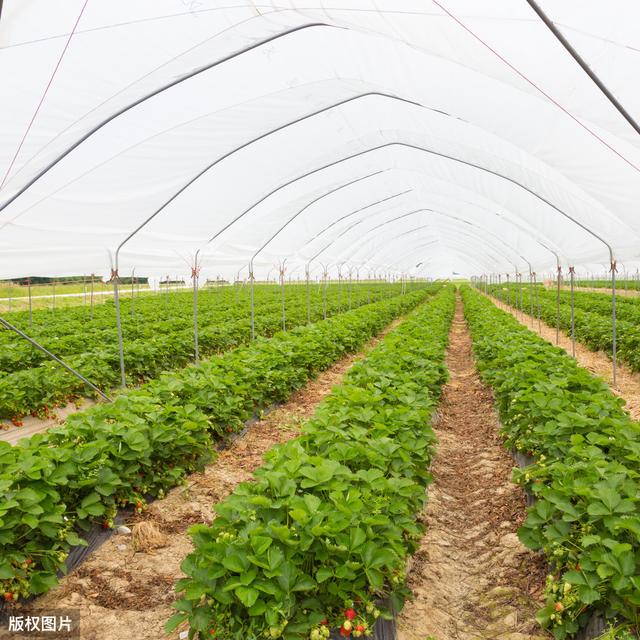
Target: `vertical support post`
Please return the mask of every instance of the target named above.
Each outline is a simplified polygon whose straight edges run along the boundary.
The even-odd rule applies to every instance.
[[[503,304],[504,293],[503,295],[503,290],[501,284],[502,284],[501,279],[501,273],[499,273],[498,276],[498,284],[500,295],[500,299]]]
[[[529,286],[530,308],[530,313],[529,313],[531,320],[531,325],[533,329],[534,318],[533,299],[533,283],[532,272],[530,268],[529,273]]]
[[[613,385],[616,386],[617,380],[617,344],[616,299],[616,279],[617,265],[615,260],[611,260],[612,299],[612,350],[613,372],[612,370],[613,378]]]
[[[32,294],[31,283],[31,279],[29,276],[28,281],[28,287],[29,309],[29,323],[30,327],[31,327],[33,323],[32,310]]]
[[[310,281],[309,264],[307,264],[305,268],[306,289],[307,311],[307,323],[310,324],[311,322],[311,315],[310,292]]]
[[[254,296],[254,280],[253,265],[254,264],[250,263],[249,268],[250,292],[250,302],[251,324],[251,339],[254,340],[255,338],[255,319]]]
[[[575,270],[573,266],[569,266],[570,282],[571,309],[571,328],[572,350],[572,355],[575,359],[575,319],[574,296],[574,280]]]
[[[349,277],[348,291],[349,299],[349,304],[348,309],[351,310],[352,306],[352,269],[349,269],[348,273]]]
[[[119,278],[117,269],[112,269],[111,276],[113,282],[116,317],[118,337],[119,353],[121,377],[121,385],[124,389],[126,386],[126,381],[124,357],[123,338],[121,316],[118,282]]]
[[[285,301],[285,266],[286,259],[281,263],[280,270],[281,298],[282,314],[282,328],[283,332],[286,332],[286,324]]]
[[[165,287],[165,309],[169,310],[168,309],[169,287],[169,275],[166,276]]]
[[[132,270],[131,283],[131,317],[134,318],[134,291],[135,273],[135,269]]]
[[[507,291],[506,295],[507,299],[507,305],[510,306],[510,274],[508,273],[506,274],[507,284]]]
[[[558,264],[557,267],[557,276],[556,299],[556,345],[559,344],[559,335],[560,313],[560,298],[561,276],[562,267]]]
[[[338,266],[338,297],[337,295],[338,303],[338,313],[341,313],[341,266]]]
[[[93,320],[94,316],[94,275],[92,272],[91,276],[90,289],[90,319]]]
[[[517,276],[518,282],[518,291],[519,305],[521,321],[523,318],[523,303],[522,280],[522,274],[518,272]]]
[[[539,294],[538,287],[536,281],[536,274],[537,273],[533,272],[533,278],[535,294],[535,300],[537,312],[538,330],[539,334],[541,334],[541,316],[539,300]]]
[[[326,320],[327,316],[327,301],[328,271],[325,266],[323,275],[324,279],[324,283],[323,304],[323,319]]]
[[[195,365],[199,366],[199,344],[198,321],[198,278],[200,269],[197,263],[197,254],[194,262],[194,266],[191,271],[193,283],[193,318],[194,336],[195,358]]]

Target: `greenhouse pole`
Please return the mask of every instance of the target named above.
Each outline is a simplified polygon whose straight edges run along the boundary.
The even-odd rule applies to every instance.
[[[307,323],[310,324],[311,322],[311,314],[310,291],[310,278],[309,263],[307,263],[305,267],[306,292],[307,308]]]
[[[194,336],[195,358],[195,365],[199,366],[199,345],[198,322],[198,279],[200,268],[197,263],[198,253],[195,254],[194,266],[191,270],[191,274],[193,282],[193,316]]]
[[[254,279],[253,264],[250,264],[249,270],[250,292],[250,301],[251,323],[251,339],[255,341],[255,321],[254,298]]]
[[[503,304],[503,290],[501,284],[501,273],[498,273],[498,286],[500,294],[500,299]]]
[[[351,310],[352,308],[352,268],[350,268],[348,272],[349,278],[348,293],[349,291],[349,305],[348,309]]]
[[[132,270],[131,283],[131,314],[132,320],[134,317],[134,289],[135,273],[135,269]]]
[[[14,332],[27,341],[33,346],[55,361],[72,374],[86,384],[104,399],[111,403],[112,399],[108,396],[96,386],[78,372],[33,339],[0,316],[0,324],[6,328]]]
[[[282,262],[279,269],[280,276],[281,292],[282,316],[282,322],[283,332],[286,332],[286,324],[285,301],[285,277],[286,267],[285,269],[286,257]]]
[[[559,343],[559,335],[560,313],[560,297],[561,277],[562,268],[558,263],[557,267],[557,276],[556,299],[556,345],[560,344]]]
[[[341,271],[342,264],[338,264],[338,293],[337,297],[338,301],[338,313],[341,313],[341,282],[342,278]]]
[[[323,311],[323,319],[326,320],[327,316],[327,297],[328,275],[328,268],[323,265],[324,290]]]
[[[93,320],[94,316],[94,275],[92,272],[91,276],[90,297],[90,319]]]
[[[119,298],[118,283],[119,278],[117,269],[111,269],[111,278],[113,282],[115,308],[116,312],[116,318],[118,338],[120,363],[121,383],[122,388],[126,388],[125,364],[124,361],[123,336],[122,328],[120,304]]]
[[[575,359],[575,320],[574,297],[574,280],[575,270],[573,266],[569,266],[570,282],[571,308],[571,328],[572,350],[572,355]]]
[[[32,292],[31,283],[31,279],[29,276],[28,281],[28,287],[29,309],[29,324],[31,327],[33,323],[32,312]]]
[[[507,303],[506,301],[507,306],[511,306],[510,299],[510,274],[506,272],[507,286],[507,294],[506,292]]]
[[[533,280],[535,288],[535,294],[537,314],[538,326],[538,331],[541,335],[541,314],[539,300],[539,294],[538,287],[536,281],[536,274],[537,273],[533,272]]]
[[[616,314],[616,276],[617,268],[616,261],[612,259],[611,262],[612,299],[612,349],[613,371],[613,384],[615,387],[617,380],[617,337]]]
[[[533,273],[529,265],[529,284],[530,306],[530,311],[531,325],[533,329],[534,318],[533,295]]]

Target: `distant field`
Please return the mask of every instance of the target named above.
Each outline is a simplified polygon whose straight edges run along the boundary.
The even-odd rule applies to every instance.
[[[90,304],[90,297],[91,285],[89,281],[84,286],[82,282],[74,282],[72,283],[56,283],[55,287],[51,284],[42,284],[32,285],[31,289],[33,309],[52,308],[54,304],[58,308]],[[28,286],[1,284],[0,289],[0,312],[24,310],[28,308],[28,300],[29,290]],[[94,282],[94,293],[99,294],[94,296],[94,304],[99,304],[111,298],[112,285],[102,282]],[[148,291],[148,284],[136,285],[136,292],[142,293]],[[121,288],[125,296],[131,289],[131,285],[123,284]],[[68,294],[76,294],[68,297]]]

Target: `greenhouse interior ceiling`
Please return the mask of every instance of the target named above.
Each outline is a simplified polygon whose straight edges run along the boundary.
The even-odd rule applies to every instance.
[[[640,265],[640,139],[636,123],[640,118],[640,3],[627,0],[517,0],[291,0],[258,2],[239,0],[0,0],[0,76],[3,82],[0,137],[0,278],[91,273],[189,274],[195,265],[207,276],[263,277],[286,259],[287,274],[300,277],[345,269],[434,277],[555,271],[557,267],[608,270],[613,262],[633,271]]]

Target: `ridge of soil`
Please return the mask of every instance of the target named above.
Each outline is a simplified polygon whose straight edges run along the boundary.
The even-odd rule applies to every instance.
[[[514,464],[499,435],[499,422],[494,408],[492,391],[480,381],[472,353],[470,334],[463,315],[462,304],[458,297],[446,360],[451,379],[444,388],[441,404],[433,425],[438,441],[437,451],[432,467],[434,481],[428,489],[429,500],[421,519],[427,529],[408,571],[408,583],[416,598],[406,604],[398,619],[398,640],[541,640],[548,637],[535,622],[534,613],[540,607],[547,569],[544,557],[524,548],[515,532],[526,516],[526,503],[524,491],[510,480]]]
[[[173,585],[183,576],[179,564],[193,549],[187,530],[194,523],[211,523],[214,516],[211,506],[229,495],[239,483],[252,480],[252,473],[262,464],[263,454],[275,445],[297,437],[303,422],[311,417],[320,403],[342,379],[354,363],[362,358],[405,318],[401,317],[391,323],[359,352],[345,357],[311,381],[285,403],[251,426],[243,437],[236,440],[200,473],[189,475],[186,486],[175,487],[164,499],[154,501],[144,512],[125,524],[133,528],[133,536],[114,535],[81,565],[60,581],[57,587],[33,603],[32,608],[48,611],[55,609],[75,609],[81,611],[81,640],[120,640],[126,636],[138,640],[177,639],[184,626],[167,635],[162,627],[175,611],[170,606],[177,599]],[[151,523],[157,527],[159,547],[137,552],[134,547],[137,523]]]
[[[625,408],[634,420],[640,420],[640,374],[632,372],[618,357],[617,368],[616,385],[613,384],[612,371],[612,359],[603,351],[594,352],[576,340],[575,351],[575,357],[578,364],[605,381],[615,395],[625,400]],[[490,296],[485,296],[499,308],[514,316],[520,323],[535,332],[550,343],[563,349],[571,356],[572,352],[572,346],[571,337],[566,335],[561,329],[559,333],[559,339],[556,344],[556,328],[540,320],[540,332],[538,332],[538,320],[526,313],[521,313]]]

